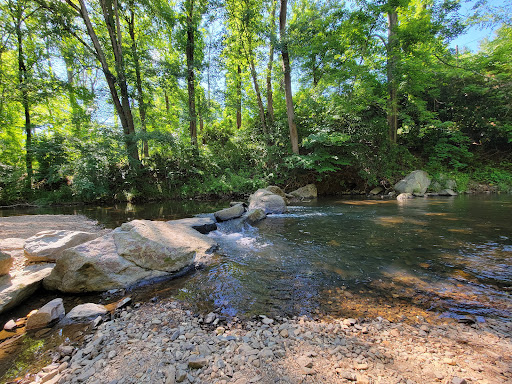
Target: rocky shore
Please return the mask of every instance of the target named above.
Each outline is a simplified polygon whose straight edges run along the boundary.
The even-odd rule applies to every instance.
[[[510,322],[489,321],[477,324],[462,324],[454,322],[431,324],[418,317],[416,324],[392,322],[382,318],[368,319],[339,319],[327,321],[302,317],[272,319],[264,316],[244,320],[229,318],[212,313],[203,317],[188,310],[185,304],[174,301],[166,301],[125,307],[114,312],[109,320],[99,324],[83,345],[61,345],[53,354],[54,363],[46,367],[36,375],[27,376],[22,382],[113,384],[142,383],[405,383],[448,383],[452,384],[475,383],[510,383],[512,379],[512,326]]]

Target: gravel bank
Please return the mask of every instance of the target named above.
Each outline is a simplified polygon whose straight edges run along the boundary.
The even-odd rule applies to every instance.
[[[475,383],[512,383],[512,323],[494,320],[484,323],[468,325],[453,322],[430,324],[419,318],[416,324],[390,322],[382,318],[368,319],[341,319],[325,321],[302,318],[260,318],[251,320],[242,320],[209,314],[203,318],[174,300],[158,303],[150,303],[117,311],[110,321],[100,324],[81,346],[62,346],[54,354],[54,364],[47,367],[36,376],[27,377],[25,382],[110,384],[145,383],[337,383],[448,383],[452,384]]]

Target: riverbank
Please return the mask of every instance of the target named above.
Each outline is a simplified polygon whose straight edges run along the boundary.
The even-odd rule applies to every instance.
[[[186,304],[175,301],[164,301],[157,303],[149,303],[118,311],[111,320],[100,325],[84,345],[68,345],[59,347],[54,363],[39,374],[26,377],[21,383],[42,380],[48,383],[205,383],[400,383],[506,383],[512,381],[512,323],[494,320],[476,324],[460,324],[452,321],[429,323],[420,318],[413,324],[389,321],[383,318],[339,319],[328,321],[303,317],[269,319],[263,316],[250,320],[227,318],[210,313],[204,317],[188,310]]]

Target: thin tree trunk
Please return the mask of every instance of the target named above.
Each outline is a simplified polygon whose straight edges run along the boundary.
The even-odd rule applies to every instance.
[[[277,0],[272,0],[271,16],[270,21],[271,34],[271,38],[269,50],[269,60],[267,66],[266,86],[267,96],[267,111],[269,123],[272,124],[275,118],[274,115],[273,101],[272,78],[272,70],[274,58],[274,43],[273,39],[275,28],[275,16],[277,5]]]
[[[194,27],[193,22],[194,0],[188,0],[187,19],[187,40],[186,49],[187,71],[188,106],[189,110],[190,123],[189,127],[191,140],[192,145],[197,146],[197,119],[195,101],[195,84],[194,61]]]
[[[164,88],[164,96],[166,108],[166,112],[169,119],[170,107],[170,103],[167,91]]]
[[[389,96],[388,100],[387,123],[388,121],[389,138],[391,142],[396,143],[397,139],[398,121],[398,112],[397,89],[396,79],[397,49],[397,42],[396,29],[398,22],[398,17],[396,8],[388,12],[388,31],[387,54],[387,74],[388,92]]]
[[[285,93],[287,114],[292,150],[294,154],[299,154],[298,135],[296,125],[294,119],[294,110],[291,85],[291,74],[286,32],[286,24],[287,0],[281,0],[281,4],[279,20],[280,26],[281,49],[284,77]]]
[[[249,53],[250,57],[249,62],[251,74],[253,81],[254,89],[256,94],[260,120],[261,122],[264,134],[267,135],[268,131],[266,121],[265,112],[260,90],[256,71],[253,56],[252,58],[252,53],[251,49]]]
[[[24,59],[23,48],[23,37],[21,29],[22,10],[17,14],[18,18],[16,21],[16,32],[18,47],[18,79],[21,91],[21,100],[24,111],[25,121],[26,147],[26,152],[25,159],[27,174],[27,188],[32,189],[33,173],[32,146],[32,132],[31,121],[27,83],[27,70]]]
[[[135,69],[136,79],[137,96],[137,100],[139,105],[139,113],[141,121],[141,130],[144,136],[142,140],[143,146],[143,157],[147,159],[149,156],[149,151],[148,142],[146,136],[146,105],[144,101],[144,97],[142,85],[140,65],[139,57],[135,35],[135,17],[134,12],[132,7],[130,10],[130,17],[128,23],[129,34],[132,42],[131,46]],[[133,4],[130,5],[133,7]]]
[[[72,60],[67,54],[63,52],[63,56],[66,67],[67,78],[68,82],[68,95],[71,108],[71,123],[73,127],[74,133],[79,138],[81,134],[81,118],[80,107],[77,101],[76,96],[74,91],[74,87],[73,70],[72,71],[73,64]]]
[[[116,37],[115,27],[112,13],[112,9],[107,7],[105,0],[101,0],[102,9],[115,58],[116,65],[117,79],[111,72],[104,53],[90,19],[84,0],[78,0],[80,5],[79,7],[70,0],[66,0],[66,3],[79,12],[85,24],[89,36],[93,45],[96,57],[100,63],[118,116],[122,126],[130,164],[137,168],[140,164],[135,137],[135,132],[133,120],[124,70],[124,66],[122,50]],[[119,85],[121,96],[120,98],[116,87],[116,83]]]
[[[241,72],[242,74],[241,66],[242,65],[238,64],[237,71],[236,89],[237,95],[237,109],[236,113],[237,129],[240,129],[242,124],[242,95]]]

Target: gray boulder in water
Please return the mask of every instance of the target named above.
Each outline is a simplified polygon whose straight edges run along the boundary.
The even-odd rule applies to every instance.
[[[314,184],[308,184],[305,186],[297,189],[297,190],[290,192],[290,195],[294,196],[296,198],[304,199],[317,198],[318,195],[316,185]]]
[[[399,194],[405,193],[418,194],[424,194],[429,186],[431,182],[428,174],[425,171],[417,170],[412,172],[407,176],[403,179],[396,183],[394,187],[395,191]]]
[[[266,189],[259,189],[249,197],[249,211],[256,209],[260,209],[266,214],[276,214],[283,213],[287,211],[285,199],[282,197]]]
[[[220,222],[230,220],[236,218],[237,218],[243,215],[245,211],[245,207],[241,204],[237,204],[228,208],[223,209],[214,213],[214,218],[215,216],[216,220]]]

